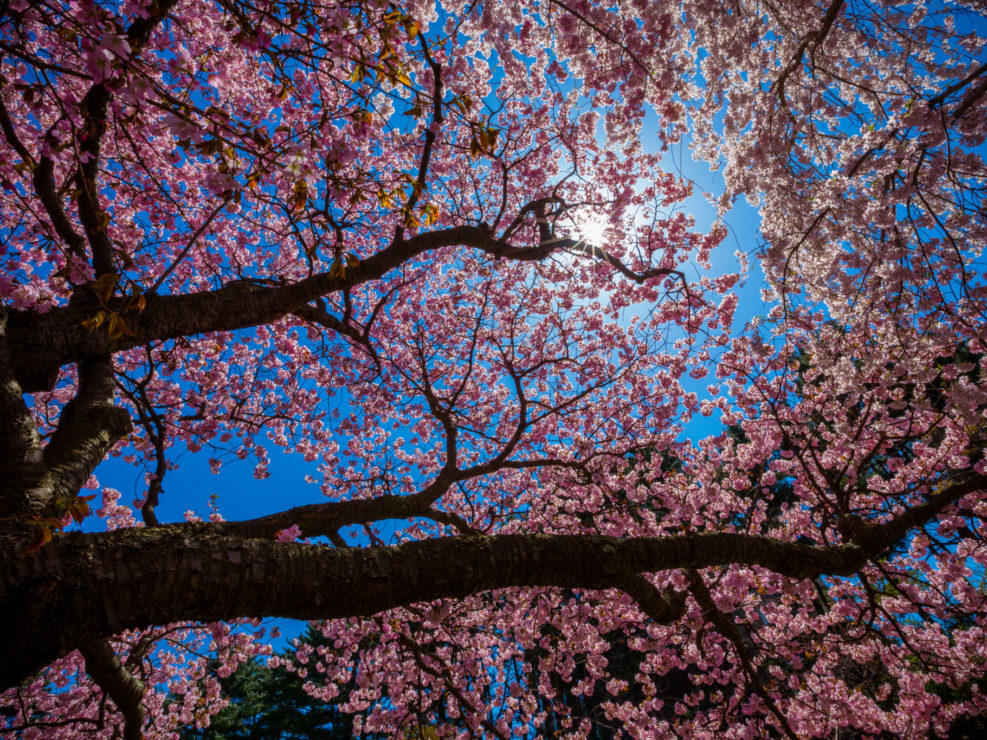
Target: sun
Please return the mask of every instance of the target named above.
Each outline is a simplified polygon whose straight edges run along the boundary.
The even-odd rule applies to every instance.
[[[574,237],[592,246],[600,246],[603,242],[608,224],[606,218],[598,212],[587,210],[583,210],[573,216],[574,228]]]

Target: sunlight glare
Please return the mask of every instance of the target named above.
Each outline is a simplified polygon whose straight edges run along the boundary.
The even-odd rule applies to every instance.
[[[584,210],[577,215],[574,219],[574,236],[588,244],[594,246],[602,246],[607,226],[607,222],[606,218],[597,212]]]

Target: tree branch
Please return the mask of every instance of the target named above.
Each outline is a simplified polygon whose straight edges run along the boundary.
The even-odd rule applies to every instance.
[[[75,397],[63,408],[56,431],[44,452],[44,458],[53,482],[55,499],[73,497],[116,442],[131,431],[132,426],[128,411],[113,405],[114,388],[112,362],[108,357],[83,360],[79,365],[79,386]]]
[[[435,519],[430,508],[431,500],[417,495],[402,496],[396,495],[381,495],[371,499],[349,500],[305,505],[250,520],[230,521],[202,524],[206,532],[216,534],[267,539],[273,539],[277,532],[298,524],[302,537],[330,536],[342,527],[375,522],[384,519],[404,519],[418,516]],[[168,525],[182,527],[186,525]]]
[[[421,195],[426,187],[429,165],[436,138],[436,132],[443,122],[442,97],[443,84],[441,75],[442,71],[441,65],[435,61],[431,54],[423,33],[419,33],[419,39],[425,60],[433,75],[433,96],[432,119],[431,124],[426,128],[423,147],[419,163],[419,169],[408,201],[404,207],[406,218],[411,217]],[[397,238],[403,238],[404,229],[403,225],[397,228]]]
[[[371,358],[379,368],[380,364],[379,358],[369,339],[366,332],[362,331],[351,323],[346,322],[331,314],[322,305],[316,306],[306,304],[292,311],[296,316],[310,322],[330,329],[339,335],[349,337],[352,341],[365,349]]]
[[[54,164],[50,156],[44,156],[39,160],[35,160],[26,147],[19,139],[2,97],[0,97],[0,127],[6,140],[32,171],[32,186],[57,235],[66,245],[70,254],[83,259],[85,252],[85,240],[75,229],[65,211],[54,180]]]
[[[788,108],[784,90],[787,78],[800,64],[809,45],[817,46],[825,39],[832,27],[843,5],[845,0],[834,0],[828,9],[821,22],[819,29],[806,35],[803,39],[792,58],[777,79],[772,87],[777,89],[778,98],[783,108]]]
[[[99,304],[82,302],[42,313],[11,311],[8,334],[16,377],[25,391],[30,392],[52,388],[60,365],[109,354],[152,342],[208,332],[238,330],[272,322],[325,295],[346,289],[381,277],[392,269],[424,253],[449,246],[466,246],[497,254],[504,251],[487,229],[476,226],[460,226],[417,235],[405,240],[397,241],[356,265],[348,268],[344,276],[334,276],[327,272],[317,274],[291,285],[267,285],[242,281],[217,290],[174,296],[147,295],[143,312],[127,311],[122,299],[110,299],[109,308],[124,313],[130,334],[112,340],[104,329],[92,331],[80,324],[99,311]]]
[[[107,639],[83,641],[78,647],[85,660],[86,672],[112,700],[124,718],[123,740],[141,740],[143,736],[144,712],[142,704],[145,688],[142,682],[135,678],[122,664]]]
[[[751,690],[759,696],[778,721],[789,740],[798,740],[787,719],[768,692],[758,676],[753,663],[753,658],[740,630],[731,617],[718,609],[700,574],[695,569],[690,569],[685,572],[690,585],[690,591],[702,609],[702,613],[733,646],[740,662],[742,671],[748,680]]]
[[[889,521],[882,524],[862,525],[858,524],[852,534],[852,541],[875,555],[886,549],[906,535],[908,531],[929,521],[947,507],[965,496],[975,492],[987,490],[987,475],[973,474],[961,481],[946,485],[925,503],[909,508]]]
[[[275,515],[244,523],[188,524],[96,534],[73,533],[57,537],[34,555],[24,556],[24,536],[0,535],[0,552],[6,567],[0,571],[0,631],[6,634],[43,636],[37,641],[9,641],[0,651],[0,690],[20,680],[93,635],[108,636],[125,630],[178,621],[208,622],[245,617],[278,616],[305,619],[327,619],[366,615],[415,602],[460,597],[498,588],[539,586],[626,590],[651,613],[655,603],[627,574],[729,565],[756,565],[795,579],[853,575],[910,528],[924,523],[953,501],[987,486],[987,477],[979,475],[946,488],[936,498],[884,524],[867,526],[853,544],[825,547],[738,533],[708,533],[663,537],[622,538],[588,535],[519,535],[450,537],[375,548],[333,548],[277,542],[267,534],[298,521],[298,509],[287,523]],[[347,511],[354,521],[361,515],[379,516],[374,507],[401,508],[418,497],[382,497],[376,500],[339,502],[332,514]],[[656,613],[663,619],[675,613],[675,597],[667,595]],[[305,508],[324,518],[325,505]]]
[[[10,364],[6,335],[8,309],[0,304],[0,451],[0,518],[39,515],[46,509],[52,497],[51,483],[44,464],[37,427],[23,399],[23,395]]]
[[[601,249],[570,239],[549,238],[534,247],[515,247],[483,226],[456,226],[395,241],[377,253],[346,269],[343,277],[321,272],[291,285],[269,285],[243,280],[217,290],[174,296],[147,295],[143,312],[127,311],[122,298],[109,300],[109,308],[123,313],[130,333],[112,340],[107,331],[87,329],[82,323],[97,313],[98,304],[84,302],[44,312],[10,312],[9,338],[15,375],[26,393],[52,388],[60,365],[113,353],[152,342],[215,331],[231,331],[270,323],[290,313],[312,314],[304,305],[325,295],[350,288],[382,277],[389,271],[422,254],[445,247],[458,246],[478,249],[495,257],[523,261],[538,261],[558,250],[571,250],[605,261],[626,276],[640,283],[669,274],[684,277],[676,270],[655,268],[638,274]]]
[[[685,611],[685,595],[670,589],[663,593],[654,586],[640,574],[630,574],[619,588],[636,602],[642,612],[658,624],[666,625],[674,622],[681,618]]]
[[[491,589],[534,586],[603,590],[628,588],[627,572],[641,573],[732,564],[757,565],[796,579],[852,574],[865,564],[869,553],[854,544],[826,548],[737,533],[695,534],[669,537],[624,539],[589,535],[521,535],[452,537],[383,547],[341,549],[208,533],[210,525],[186,524],[147,529],[125,529],[95,534],[73,533],[59,535],[34,555],[23,556],[24,537],[5,536],[0,542],[5,567],[0,573],[0,631],[38,639],[8,640],[0,650],[0,689],[10,686],[94,635],[106,637],[124,630],[180,621],[210,622],[243,617],[277,616],[304,619],[329,619],[368,615],[402,605],[445,598],[460,598]]]
[[[951,95],[964,87],[982,75],[987,74],[987,63],[984,63],[972,70],[967,76],[947,87],[928,101],[929,107],[933,109],[938,107]]]
[[[103,81],[91,87],[79,105],[86,123],[85,138],[80,141],[79,148],[86,158],[80,158],[77,170],[77,180],[81,192],[77,202],[79,219],[85,229],[92,252],[92,264],[96,275],[115,274],[112,246],[107,231],[108,217],[99,202],[99,191],[98,178],[102,140],[107,127],[107,112],[112,94],[112,88]],[[134,55],[149,39],[153,31],[170,12],[178,0],[158,0],[151,8],[147,17],[138,19],[129,26],[126,33],[128,43]]]

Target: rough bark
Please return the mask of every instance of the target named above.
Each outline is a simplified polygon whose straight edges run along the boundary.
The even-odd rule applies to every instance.
[[[624,539],[589,535],[529,535],[453,537],[385,547],[339,549],[273,541],[273,528],[286,522],[281,516],[242,522],[186,524],[94,534],[73,533],[59,536],[35,553],[25,554],[25,535],[0,534],[0,631],[20,637],[0,647],[0,687],[11,686],[79,644],[130,629],[181,621],[214,621],[244,617],[281,616],[301,619],[338,618],[367,615],[398,606],[441,598],[460,598],[491,589],[532,586],[623,590],[637,600],[644,612],[658,621],[674,620],[681,612],[681,595],[659,593],[637,574],[735,564],[760,566],[794,579],[852,575],[902,537],[966,495],[987,488],[987,476],[973,474],[945,486],[925,503],[879,524],[857,524],[849,544],[825,547],[736,533],[686,534],[672,537]],[[318,534],[381,513],[351,502],[295,509],[308,534]]]
[[[75,397],[65,407],[60,416],[57,429],[44,452],[45,463],[53,480],[55,497],[63,499],[73,497],[116,442],[131,431],[132,425],[129,415],[125,409],[113,405],[114,389],[112,363],[108,357],[83,360],[79,365],[79,389]]]
[[[30,413],[23,399],[22,391],[10,362],[6,335],[7,327],[8,309],[0,305],[0,452],[0,521],[13,516],[40,515],[52,497],[52,486],[44,465],[38,432]]]
[[[142,704],[145,688],[143,683],[130,674],[118,658],[108,640],[97,639],[84,642],[80,645],[80,651],[84,658],[87,672],[110,697],[117,706],[124,718],[124,740],[140,740],[143,736],[144,711]]]
[[[108,355],[152,342],[216,331],[231,331],[270,323],[301,309],[310,301],[381,277],[415,257],[440,248],[455,246],[478,249],[499,258],[537,261],[556,251],[578,252],[608,264],[638,282],[680,273],[659,268],[636,274],[604,251],[570,239],[551,238],[534,247],[514,247],[505,238],[497,239],[486,226],[458,226],[399,240],[346,270],[345,275],[333,277],[322,272],[290,285],[276,284],[272,281],[252,280],[235,281],[217,290],[170,296],[146,294],[144,310],[126,309],[126,298],[110,299],[109,307],[120,312],[130,332],[112,340],[104,327],[91,330],[82,324],[102,309],[98,303],[81,301],[43,313],[11,311],[9,322],[9,343],[15,377],[26,393],[51,389],[62,365]]]
[[[59,536],[35,554],[23,556],[23,539],[4,542],[5,569],[0,577],[0,629],[22,639],[7,642],[0,653],[0,686],[10,686],[85,640],[112,635],[127,629],[187,620],[206,622],[241,617],[275,616],[308,619],[369,615],[396,606],[514,586],[547,586],[596,589],[626,588],[633,573],[736,564],[758,565],[795,578],[851,574],[872,554],[858,545],[824,548],[740,534],[701,534],[662,538],[621,539],[603,536],[537,535],[455,537],[391,547],[341,549],[210,534],[207,526],[178,525],[146,530],[136,529],[100,534],[75,533]]]
[[[269,323],[289,314],[316,298],[381,277],[396,266],[425,252],[447,246],[459,245],[498,250],[487,229],[463,226],[416,236],[393,244],[357,265],[348,268],[344,277],[330,277],[329,273],[321,273],[291,285],[266,284],[261,281],[237,281],[218,290],[171,296],[147,295],[144,311],[126,310],[123,299],[109,302],[111,308],[119,309],[131,333],[112,340],[105,329],[90,330],[81,323],[94,317],[101,307],[95,302],[81,302],[44,313],[12,311],[9,320],[9,341],[15,375],[24,390],[30,392],[51,388],[62,365],[109,354],[156,341],[209,332],[235,330]]]

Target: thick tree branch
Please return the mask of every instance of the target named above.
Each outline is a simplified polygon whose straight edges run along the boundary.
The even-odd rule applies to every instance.
[[[9,641],[0,651],[0,688],[11,685],[93,635],[108,636],[129,629],[180,621],[210,622],[241,617],[277,616],[308,619],[364,616],[401,605],[444,598],[463,598],[478,592],[507,587],[550,586],[566,588],[621,589],[628,586],[627,574],[732,564],[757,565],[794,578],[852,574],[866,563],[868,552],[854,545],[825,548],[733,533],[630,539],[585,535],[525,535],[452,537],[384,547],[338,549],[250,538],[206,534],[209,524],[119,530],[109,533],[60,535],[34,555],[23,556],[24,538],[6,537],[2,544],[6,566],[0,574],[0,628],[6,634],[39,636],[38,640]]]
[[[50,501],[52,494],[51,485],[43,459],[37,428],[23,399],[23,394],[10,364],[6,338],[7,308],[0,305],[0,451],[0,521],[13,517],[37,515],[42,514]]]
[[[462,226],[422,234],[393,243],[374,255],[347,269],[344,276],[333,276],[328,272],[317,274],[291,285],[267,285],[250,281],[240,281],[218,290],[175,296],[146,295],[146,306],[142,312],[126,311],[121,298],[110,302],[110,308],[122,312],[131,333],[113,340],[103,328],[92,331],[80,324],[94,316],[100,307],[95,303],[70,305],[41,314],[34,312],[10,312],[9,337],[13,364],[18,379],[26,392],[51,388],[60,366],[87,358],[109,354],[151,342],[208,332],[236,330],[273,322],[316,299],[381,277],[394,268],[424,253],[449,246],[465,246],[517,259],[534,258],[522,250],[512,250],[510,255],[503,255],[509,248],[497,242],[486,228]]]
[[[447,463],[433,481],[415,494],[405,495],[384,494],[368,499],[355,499],[304,505],[254,519],[218,522],[206,525],[211,533],[271,539],[280,531],[297,524],[303,537],[325,536],[336,542],[333,537],[340,528],[353,525],[368,524],[386,519],[404,519],[419,517],[455,527],[460,533],[469,534],[477,533],[463,518],[453,513],[434,508],[433,504],[441,498],[452,484],[490,474],[502,469],[529,469],[539,467],[578,467],[578,463],[551,459],[518,461],[494,460],[462,470],[455,467],[455,427],[451,427],[452,444],[448,448]]]
[[[53,481],[55,499],[74,497],[89,476],[117,441],[130,432],[132,427],[130,417],[126,410],[113,405],[114,388],[112,362],[108,357],[83,360],[79,365],[79,387],[75,397],[63,409],[56,431],[44,452],[44,458]]]
[[[647,594],[629,574],[729,565],[756,565],[795,579],[853,575],[893,542],[961,497],[987,487],[987,477],[980,475],[945,488],[936,498],[884,524],[866,526],[852,544],[825,547],[736,533],[711,533],[651,538],[626,538],[586,535],[519,535],[442,538],[389,547],[335,549],[273,541],[273,531],[304,520],[307,509],[324,528],[327,510],[335,524],[345,511],[350,520],[381,518],[380,509],[387,509],[388,517],[403,506],[416,506],[425,495],[345,502],[292,509],[290,522],[277,515],[243,523],[188,524],[96,534],[64,534],[32,556],[24,556],[24,538],[6,535],[0,543],[6,566],[0,573],[0,629],[9,634],[45,636],[44,644],[11,642],[0,654],[0,688],[11,685],[93,635],[108,636],[128,629],[179,621],[213,621],[243,617],[279,616],[313,620],[368,615],[393,607],[442,598],[462,598],[477,592],[507,587],[552,586],[565,588],[620,589],[632,595],[653,618],[671,619],[678,606],[676,596]]]
[[[493,256],[520,261],[538,261],[558,250],[568,250],[603,260],[637,282],[668,275],[683,276],[675,270],[655,269],[637,274],[602,250],[571,239],[551,239],[533,247],[517,247],[496,237],[484,226],[460,226],[419,234],[396,242],[348,269],[342,277],[322,272],[291,285],[269,285],[252,281],[240,281],[217,290],[177,296],[146,295],[146,306],[142,312],[127,311],[121,298],[110,302],[110,308],[121,311],[131,333],[112,340],[106,330],[85,328],[81,323],[97,314],[99,305],[79,303],[40,314],[32,311],[10,313],[9,334],[13,365],[18,380],[27,393],[49,388],[54,384],[60,365],[117,352],[147,343],[208,332],[238,330],[272,322],[290,313],[312,313],[303,307],[322,296],[347,289],[382,277],[391,270],[418,256],[444,247],[459,246],[478,249]]]
[[[142,682],[135,678],[122,664],[107,640],[102,639],[84,641],[80,644],[79,649],[85,660],[86,671],[92,678],[114,702],[124,718],[124,740],[141,740],[144,720],[144,712],[142,704],[145,688]]]

